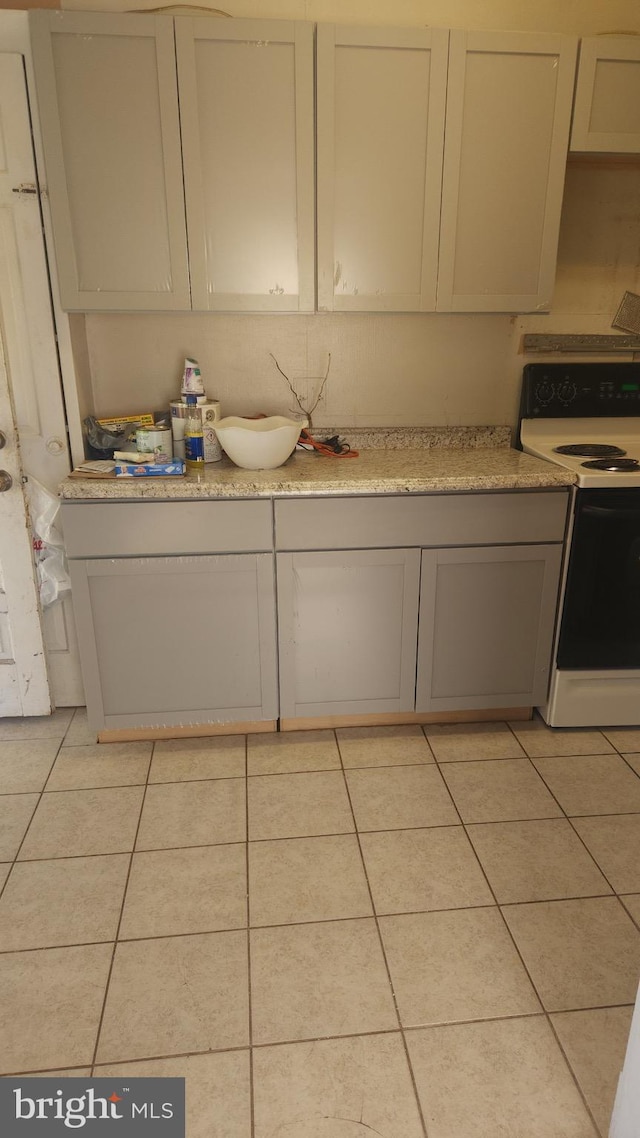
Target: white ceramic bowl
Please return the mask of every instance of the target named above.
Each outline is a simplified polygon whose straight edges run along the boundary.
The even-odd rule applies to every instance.
[[[308,421],[303,419],[298,421],[280,416],[272,416],[259,419],[249,419],[228,415],[214,424],[215,432],[223,449],[231,460],[241,468],[256,470],[277,468],[287,460],[295,448],[301,430],[308,425]]]

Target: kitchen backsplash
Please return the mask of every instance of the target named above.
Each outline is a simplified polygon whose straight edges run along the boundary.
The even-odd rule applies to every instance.
[[[251,414],[262,412],[284,414],[295,409],[295,402],[271,357],[272,352],[295,386],[305,407],[313,402],[331,355],[331,366],[324,397],[313,417],[314,424],[389,425],[508,422],[509,399],[504,382],[504,366],[512,330],[509,316],[488,316],[340,314],[280,316],[260,315],[178,314],[143,316],[88,316],[87,335],[96,413],[134,412],[150,403],[161,405],[174,397],[185,354],[198,358],[208,393],[221,401],[224,413]]]

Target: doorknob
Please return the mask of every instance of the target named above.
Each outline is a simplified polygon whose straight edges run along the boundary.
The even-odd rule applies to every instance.
[[[10,490],[13,484],[13,480],[11,475],[6,471],[0,469],[0,493]]]
[[[6,438],[5,434],[1,431],[0,432],[0,449],[2,449],[6,444]]]

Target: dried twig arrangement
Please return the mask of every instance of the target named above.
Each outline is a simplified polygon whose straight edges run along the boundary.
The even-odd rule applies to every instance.
[[[327,367],[317,396],[313,404],[309,410],[305,408],[299,396],[290,379],[281,367],[273,353],[269,353],[274,362],[276,367],[287,383],[300,411],[308,418],[310,428],[312,421],[312,416],[322,398],[329,374],[331,362],[331,355],[329,352]]]

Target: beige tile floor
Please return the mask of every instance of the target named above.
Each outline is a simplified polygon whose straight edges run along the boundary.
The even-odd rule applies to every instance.
[[[0,721],[0,1073],[183,1075],[187,1078],[188,1138],[388,1138],[605,1138],[640,973],[640,729],[551,731],[541,722],[360,729],[97,747],[81,710],[34,721]]]

